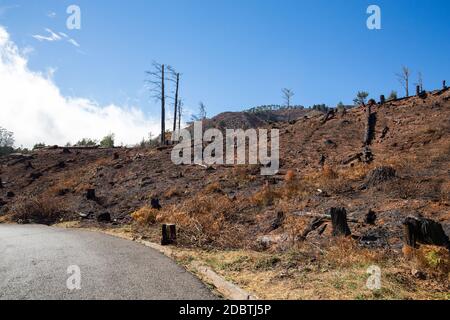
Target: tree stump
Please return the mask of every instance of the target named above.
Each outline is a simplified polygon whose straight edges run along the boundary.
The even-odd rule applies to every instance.
[[[151,205],[152,209],[156,209],[159,210],[163,207],[160,204],[160,202],[158,198],[152,198],[151,201]]]
[[[419,244],[433,245],[438,246],[445,247],[450,250],[450,241],[448,237],[445,233],[443,229],[441,224],[430,219],[419,218],[411,217],[407,217],[403,223],[403,240],[406,245],[412,248],[417,248]]]
[[[351,235],[351,232],[347,222],[347,213],[345,208],[332,208],[328,211],[331,216],[332,224],[332,232],[333,236],[347,236]]]
[[[0,179],[0,189],[3,189],[3,184],[1,176]]]
[[[284,212],[280,211],[277,212],[277,217],[273,220],[270,230],[272,231],[277,229],[281,227],[285,219],[285,217]]]
[[[366,215],[365,218],[365,223],[372,225],[374,225],[376,221],[377,217],[376,213],[370,209]]]
[[[421,95],[421,89],[419,85],[417,85],[416,88],[416,95],[419,96]]]
[[[386,100],[385,99],[385,95],[381,95],[380,98],[380,104],[384,104]]]
[[[161,245],[165,245],[176,244],[177,239],[176,232],[176,225],[174,224],[163,224],[162,227],[162,234]]]
[[[446,82],[447,81],[443,80],[443,90],[446,90],[447,89]]]
[[[86,195],[86,199],[89,200],[96,200],[96,198],[95,189],[87,189]]]

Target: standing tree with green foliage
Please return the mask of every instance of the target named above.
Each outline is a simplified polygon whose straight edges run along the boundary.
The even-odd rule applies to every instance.
[[[355,105],[361,105],[365,104],[369,95],[369,93],[364,91],[359,91],[357,94],[356,98],[353,100]]]
[[[3,155],[10,154],[10,153],[14,152],[14,147],[13,149],[14,141],[14,134],[11,132],[2,127],[0,127],[0,156]]]
[[[391,92],[388,98],[388,101],[397,100],[398,96],[396,91],[391,91]]]
[[[114,145],[115,137],[114,133],[111,133],[106,136],[100,141],[100,146],[104,148],[114,148]]]
[[[97,146],[98,142],[95,140],[88,138],[83,138],[82,140],[78,141],[75,145],[75,146],[80,147],[92,147]]]

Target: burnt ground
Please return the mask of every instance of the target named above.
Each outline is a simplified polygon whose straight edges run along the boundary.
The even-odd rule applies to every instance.
[[[295,121],[274,123],[234,113],[230,122],[240,124],[243,120],[248,127],[257,126],[280,128],[281,156],[280,175],[273,177],[259,176],[259,167],[251,166],[236,167],[222,166],[206,169],[196,165],[176,166],[170,160],[171,148],[57,149],[49,148],[35,151],[29,155],[11,155],[0,159],[0,176],[3,183],[0,192],[0,217],[23,223],[40,221],[24,214],[33,199],[51,215],[47,223],[76,220],[82,220],[85,225],[96,224],[98,216],[109,212],[113,226],[133,223],[132,213],[149,206],[152,198],[159,198],[162,208],[150,224],[168,221],[180,225],[181,243],[190,246],[225,247],[262,247],[283,247],[299,234],[311,220],[311,216],[323,214],[331,207],[345,207],[351,220],[349,227],[363,245],[371,247],[386,246],[401,247],[402,220],[409,215],[421,215],[443,223],[446,234],[450,234],[450,90],[430,93],[424,98],[415,97],[389,102],[374,107],[375,131],[370,147],[374,160],[365,164],[357,154],[362,153],[366,119],[364,108],[355,108],[326,119],[324,114],[314,112],[297,114]],[[373,171],[380,167],[392,168],[395,174],[386,178],[373,179]],[[315,231],[308,235],[308,239],[320,241],[329,237],[331,228],[327,227],[322,233]],[[363,220],[370,209],[376,214],[375,224],[367,224]],[[277,226],[271,226],[279,211],[286,217]],[[96,198],[88,200],[86,196],[88,189],[95,189]],[[226,123],[227,113],[215,119],[219,123]]]

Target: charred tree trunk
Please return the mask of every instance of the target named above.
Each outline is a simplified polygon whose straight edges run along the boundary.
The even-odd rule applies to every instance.
[[[161,137],[160,141],[161,145],[165,145],[166,141],[165,136],[165,65],[162,65],[161,74]]]
[[[405,77],[406,93],[406,97],[409,97],[409,76],[407,76]]]
[[[385,103],[386,99],[385,101],[385,97],[386,96],[382,95],[380,97],[380,103],[381,105]]]
[[[376,115],[371,112],[371,108],[372,104],[370,103],[369,103],[366,108],[366,130],[364,138],[364,145],[368,147],[371,143],[374,134],[376,119]]]
[[[176,75],[176,90],[175,95],[174,112],[174,119],[173,128],[173,132],[175,132],[177,128],[177,121],[178,103],[179,85],[179,79],[180,75],[178,72]]]
[[[0,178],[0,189],[4,188],[3,187],[3,184],[1,176]]]
[[[446,90],[447,89],[446,82],[447,81],[443,80],[443,90]]]
[[[417,85],[416,88],[416,95],[419,96],[421,95],[421,89],[420,85]]]
[[[301,241],[302,240],[305,240],[308,235],[308,234],[317,229],[324,224],[326,220],[325,218],[317,217],[315,217],[305,229],[300,236]],[[322,233],[324,231],[323,229]]]
[[[176,232],[176,225],[174,224],[163,224],[162,227],[162,236],[161,245],[165,245],[176,244],[177,239]]]
[[[329,212],[331,216],[332,224],[332,232],[333,236],[347,236],[351,235],[351,232],[347,222],[347,213],[345,208],[330,208]]]
[[[178,129],[179,133],[181,129],[181,124],[183,109],[183,103],[182,99],[179,99],[178,106]]]

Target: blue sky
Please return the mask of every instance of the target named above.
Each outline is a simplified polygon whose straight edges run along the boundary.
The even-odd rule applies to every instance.
[[[89,98],[101,104],[134,105],[143,109],[146,114],[158,115],[158,107],[144,89],[145,71],[153,60],[172,65],[183,74],[181,92],[188,108],[196,109],[200,100],[207,104],[209,116],[223,111],[238,110],[264,104],[281,104],[281,87],[292,88],[296,94],[293,103],[307,106],[322,102],[334,106],[340,101],[350,104],[358,90],[367,90],[374,98],[394,90],[403,92],[394,74],[404,65],[411,67],[414,83],[418,70],[424,74],[425,89],[439,88],[443,79],[450,79],[450,18],[450,2],[446,0],[423,1],[419,0],[374,1],[356,0],[309,0],[144,0],[122,1],[7,0],[0,2],[0,24],[6,28],[12,40],[20,48],[34,48],[28,55],[28,66],[33,72],[56,68],[53,80],[63,95]],[[81,9],[81,30],[66,30],[66,7],[76,3]],[[372,4],[379,5],[382,11],[382,30],[367,30],[367,7]],[[81,45],[76,47],[65,41],[53,42],[37,41],[32,35],[46,35],[45,28],[64,33]]]

